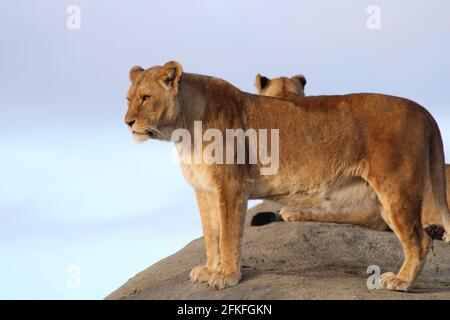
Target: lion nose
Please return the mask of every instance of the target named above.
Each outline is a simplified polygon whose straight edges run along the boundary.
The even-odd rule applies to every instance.
[[[135,120],[130,120],[132,121],[126,121],[126,124],[130,127],[132,127],[135,122]]]

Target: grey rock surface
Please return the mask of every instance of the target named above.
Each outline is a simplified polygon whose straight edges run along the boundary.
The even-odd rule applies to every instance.
[[[242,248],[243,252],[242,263],[243,279],[237,286],[218,291],[210,289],[206,284],[191,283],[188,278],[191,268],[205,263],[205,256],[202,238],[193,241],[178,252],[162,260],[138,274],[106,298],[111,299],[450,299],[450,246],[442,241],[434,241],[424,269],[419,277],[416,288],[413,293],[404,293],[373,289],[369,290],[367,286],[367,267],[373,265],[379,266],[382,272],[392,271],[397,272],[403,261],[402,252],[399,242],[393,233],[368,230],[357,226],[308,222],[276,222],[256,227],[249,224],[253,212],[265,211],[271,207],[260,207],[255,210],[249,210]]]

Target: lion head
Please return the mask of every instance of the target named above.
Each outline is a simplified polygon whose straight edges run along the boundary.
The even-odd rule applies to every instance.
[[[282,77],[270,79],[257,73],[255,81],[255,86],[257,90],[257,94],[266,96],[279,97],[304,96],[304,89],[307,82],[304,76],[300,74],[290,78],[286,77]]]
[[[175,61],[171,61],[162,66],[153,67],[146,70],[139,66],[136,66],[131,69],[129,75],[131,81],[131,85],[127,95],[128,105],[128,109],[125,117],[125,121],[133,135],[134,140],[141,142],[150,139],[168,140],[170,137],[170,130],[175,124],[179,110],[179,105],[176,98],[178,93],[179,83],[183,73],[181,65]]]

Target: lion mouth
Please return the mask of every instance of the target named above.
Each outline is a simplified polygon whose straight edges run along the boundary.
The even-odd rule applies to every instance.
[[[153,139],[157,138],[158,134],[159,133],[155,130],[151,129],[147,130],[143,131],[145,132],[132,131],[133,136],[136,141],[141,142],[145,141],[149,139]]]
[[[148,128],[146,128],[142,130],[131,130],[132,133],[135,140],[140,141],[144,141],[150,139],[160,139],[163,137],[163,133],[157,129],[152,127]]]

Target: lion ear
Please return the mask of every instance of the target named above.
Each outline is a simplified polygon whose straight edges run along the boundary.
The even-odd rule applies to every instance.
[[[181,66],[178,62],[174,61],[170,61],[165,64],[162,68],[160,72],[160,79],[167,89],[177,89],[181,77],[183,73],[182,67]]]
[[[133,82],[142,71],[143,73],[144,69],[142,67],[138,66],[135,66],[131,68],[129,74],[130,81],[132,81]]]
[[[307,83],[306,79],[303,74],[300,74],[293,76],[291,79],[299,82],[303,89],[304,89]]]
[[[256,76],[255,81],[255,86],[257,90],[258,93],[266,87],[270,81],[271,80],[264,76],[263,76],[258,73]]]

